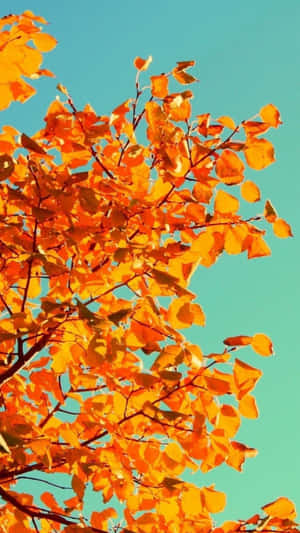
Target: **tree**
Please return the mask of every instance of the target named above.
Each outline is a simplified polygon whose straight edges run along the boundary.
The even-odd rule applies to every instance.
[[[260,135],[281,124],[278,110],[271,103],[261,109],[258,115],[237,125],[226,115],[212,122],[209,113],[191,119],[191,91],[184,87],[197,81],[187,70],[194,65],[193,61],[179,62],[170,73],[150,77],[150,87],[140,85],[140,79],[152,60],[136,58],[136,95],[116,108],[110,116],[98,116],[89,104],[79,111],[65,87],[57,86],[63,96],[49,105],[44,127],[32,137],[6,125],[0,135],[0,219],[1,275],[0,370],[1,412],[0,495],[2,499],[0,530],[6,533],[38,532],[171,532],[227,533],[235,531],[297,531],[295,505],[283,496],[262,508],[263,512],[243,521],[230,521],[216,528],[210,515],[223,510],[227,497],[212,486],[199,488],[179,477],[188,468],[205,472],[223,463],[240,471],[245,460],[257,451],[235,440],[242,417],[255,418],[259,415],[252,391],[263,373],[234,354],[248,344],[262,356],[272,355],[272,341],[264,334],[228,336],[220,353],[203,354],[200,348],[187,340],[181,330],[192,325],[205,326],[205,314],[188,287],[191,277],[198,266],[212,267],[220,254],[247,253],[249,259],[270,255],[260,223],[266,221],[278,237],[292,236],[290,226],[278,216],[270,201],[266,201],[264,214],[245,219],[239,213],[240,201],[232,191],[240,191],[241,199],[254,204],[261,197],[256,183],[244,179],[245,164],[258,171],[274,161],[273,145]],[[0,106],[3,110],[14,101],[25,102],[35,91],[24,79],[53,74],[41,68],[42,54],[57,45],[55,39],[39,27],[47,22],[29,12],[1,18],[1,64]],[[41,495],[41,506],[30,493],[20,493],[15,486],[20,478],[38,479],[39,472],[49,487]],[[83,499],[87,484],[102,495],[103,509],[86,518]],[[69,476],[73,493],[70,499],[55,497],[58,472]],[[123,521],[111,502],[114,496],[124,507]],[[179,85],[178,92],[168,92],[176,81]]]

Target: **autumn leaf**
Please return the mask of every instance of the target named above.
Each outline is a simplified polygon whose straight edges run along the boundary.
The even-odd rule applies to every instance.
[[[167,96],[168,92],[168,79],[166,75],[163,74],[159,76],[152,76],[151,79],[151,91],[153,96],[159,98],[164,98]]]
[[[227,338],[223,341],[225,345],[232,346],[243,346],[251,344],[252,340],[252,337],[243,335],[239,335],[241,336],[229,337]]]
[[[250,167],[256,170],[261,170],[265,168],[275,161],[274,153],[274,149],[272,145],[268,140],[264,139],[255,139],[257,138],[247,141],[244,152],[245,156],[247,162]]]
[[[296,516],[295,506],[289,499],[284,497],[281,497],[273,502],[262,507],[262,508],[267,515],[273,517],[285,519],[294,519]]]
[[[147,59],[143,59],[139,57],[136,57],[134,61],[134,65],[139,71],[143,71],[147,70],[149,66],[152,61],[152,56],[148,56],[148,58]]]
[[[260,191],[258,187],[255,183],[250,180],[246,180],[248,181],[243,182],[241,186],[241,194],[243,198],[244,199],[249,202],[255,202],[259,201],[261,196]]]
[[[38,33],[34,35],[32,39],[35,45],[40,52],[48,52],[54,49],[57,43],[56,39],[50,35],[48,34],[42,33]]]
[[[293,236],[292,229],[291,231],[291,226],[284,220],[280,218],[278,218],[274,221],[273,225],[273,229],[274,233],[277,237],[284,238],[290,237]]]
[[[220,213],[235,213],[239,208],[239,202],[237,198],[221,190],[218,190],[215,200],[214,206],[215,210],[219,212]]]
[[[256,334],[252,337],[251,341],[251,345],[254,351],[263,356],[268,356],[273,354],[273,348],[271,340],[266,335],[262,334]]]
[[[278,109],[272,104],[268,104],[262,108],[261,109],[259,113],[263,121],[273,127],[277,128],[282,123],[280,119],[280,114]]]
[[[221,155],[217,160],[216,165],[216,173],[222,180],[222,181],[228,185],[231,185],[239,183],[243,180],[244,176],[244,165],[241,159],[233,152],[229,150],[224,150]]]

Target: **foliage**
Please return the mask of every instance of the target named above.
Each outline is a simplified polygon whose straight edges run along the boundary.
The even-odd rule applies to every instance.
[[[89,104],[79,111],[65,87],[58,85],[62,97],[49,105],[44,128],[32,137],[6,125],[0,135],[0,249],[1,318],[0,325],[1,447],[0,460],[1,532],[10,533],[63,531],[67,533],[115,531],[143,533],[170,532],[296,531],[294,504],[283,497],[263,507],[263,512],[243,521],[229,521],[216,529],[211,515],[224,509],[227,497],[212,486],[200,488],[180,478],[185,469],[208,471],[224,463],[240,471],[246,458],[254,456],[257,451],[235,440],[242,417],[257,418],[258,411],[252,391],[263,372],[233,355],[248,344],[261,356],[272,355],[272,341],[262,333],[227,338],[220,353],[205,354],[181,332],[192,325],[205,326],[205,314],[188,288],[191,277],[198,266],[211,267],[222,253],[233,254],[247,253],[249,259],[271,254],[258,223],[265,220],[279,238],[291,236],[290,226],[278,216],[270,201],[266,200],[264,214],[246,219],[239,214],[241,201],[256,203],[262,195],[256,183],[244,179],[245,165],[260,171],[274,161],[274,147],[261,135],[280,124],[279,112],[272,104],[263,107],[258,115],[237,125],[226,115],[213,121],[208,113],[191,118],[192,92],[184,87],[197,81],[188,71],[194,61],[179,62],[170,73],[151,77],[149,87],[139,85],[141,74],[152,61],[136,58],[136,97],[123,102],[108,116],[98,116]],[[43,53],[53,48],[57,42],[38,27],[47,21],[27,11],[20,16],[11,15],[2,19],[0,107],[4,109],[13,101],[25,102],[35,91],[24,79],[52,73],[40,69]],[[42,493],[40,506],[30,494],[17,491],[16,482],[30,473],[42,473],[51,490]],[[84,496],[87,483],[103,497],[102,511],[95,510],[88,519],[84,513]],[[68,474],[74,495],[63,502],[52,493],[57,473]],[[114,496],[124,505],[124,520],[110,502]],[[178,82],[178,93],[168,90]],[[144,142],[137,140],[137,130]]]

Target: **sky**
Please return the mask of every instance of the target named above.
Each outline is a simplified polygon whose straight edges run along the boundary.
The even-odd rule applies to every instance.
[[[152,55],[151,75],[171,70],[177,61],[194,59],[197,63],[194,72],[201,82],[191,88],[195,94],[193,105],[194,115],[209,112],[215,117],[228,114],[237,122],[255,115],[262,106],[272,102],[281,112],[283,126],[267,135],[275,146],[277,162],[263,171],[248,170],[245,175],[259,184],[263,197],[271,199],[280,216],[292,225],[294,238],[285,240],[277,239],[269,234],[267,241],[272,249],[272,256],[248,261],[244,256],[224,256],[210,269],[201,268],[194,276],[191,286],[206,314],[207,327],[192,328],[187,335],[192,342],[199,344],[205,353],[222,349],[222,340],[229,336],[264,332],[272,338],[276,354],[275,358],[262,358],[249,350],[246,355],[248,363],[263,369],[264,375],[256,389],[256,396],[260,410],[260,419],[243,421],[238,440],[258,449],[259,453],[255,459],[249,459],[242,474],[226,467],[220,467],[206,475],[195,473],[190,479],[201,486],[215,483],[217,489],[227,493],[227,507],[218,520],[246,518],[258,511],[261,506],[281,496],[288,496],[300,507],[300,411],[299,284],[299,240],[300,226],[299,213],[300,181],[298,161],[299,129],[300,46],[299,33],[300,0],[253,0],[249,2],[216,0],[211,2],[200,0],[155,0],[143,2],[137,0],[106,2],[101,0],[41,2],[37,0],[12,0],[1,8],[0,16],[29,9],[47,19],[50,24],[47,31],[58,39],[58,47],[46,56],[44,66],[56,73],[56,79],[42,79],[35,83],[39,93],[25,105],[15,104],[2,114],[1,124],[10,124],[30,135],[43,127],[42,120],[49,104],[57,96],[56,83],[61,83],[67,87],[78,108],[89,102],[101,116],[107,114],[134,94],[134,57]],[[253,204],[245,213],[255,215],[263,211],[263,203]]]

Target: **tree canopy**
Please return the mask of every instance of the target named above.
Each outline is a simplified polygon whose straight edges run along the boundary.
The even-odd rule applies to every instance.
[[[243,357],[243,347],[248,346],[263,357],[273,355],[272,341],[262,332],[226,337],[218,353],[205,353],[181,332],[193,325],[205,327],[205,313],[188,286],[196,268],[213,266],[221,254],[247,254],[249,259],[264,257],[272,253],[264,237],[269,230],[281,238],[293,236],[289,224],[278,215],[270,200],[265,200],[263,214],[255,213],[255,203],[262,199],[258,185],[245,177],[246,166],[259,171],[274,162],[274,148],[264,134],[281,124],[279,111],[272,103],[262,107],[257,115],[236,124],[230,116],[192,115],[190,86],[198,80],[189,72],[195,61],[180,61],[170,72],[144,79],[151,59],[135,58],[136,73],[135,96],[121,103],[109,116],[99,116],[89,104],[79,110],[65,86],[58,85],[60,96],[49,105],[42,129],[32,136],[5,125],[0,134],[0,406],[0,495],[2,500],[0,530],[6,533],[94,532],[147,533],[230,533],[236,531],[297,531],[295,505],[283,495],[243,521],[234,519],[216,527],[214,514],[224,510],[227,496],[213,485],[198,487],[181,476],[188,469],[205,473],[224,463],[240,472],[246,459],[256,456],[256,450],[235,439],[243,417],[257,419],[258,409],[252,391],[263,373]],[[10,15],[0,20],[0,110],[16,101],[24,102],[36,92],[29,80],[53,74],[42,67],[42,54],[54,48],[57,41],[41,29],[47,21],[28,10],[21,15]],[[101,495],[102,504],[86,517],[84,497],[87,486]],[[19,491],[17,481],[34,478],[41,497]],[[67,474],[71,496],[66,498],[56,474]],[[246,219],[241,212],[244,202],[254,204],[254,214]]]

